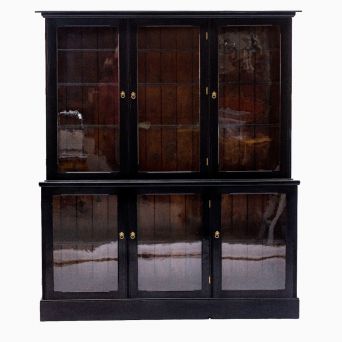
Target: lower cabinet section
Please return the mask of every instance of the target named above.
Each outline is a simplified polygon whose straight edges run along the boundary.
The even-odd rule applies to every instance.
[[[43,298],[41,304],[41,320],[203,318],[298,318],[298,302],[296,291],[296,233],[297,181],[255,183],[223,181],[220,185],[209,181],[196,184],[176,182],[171,185],[158,186],[152,182],[144,185],[120,182],[94,183],[42,183],[43,263]]]

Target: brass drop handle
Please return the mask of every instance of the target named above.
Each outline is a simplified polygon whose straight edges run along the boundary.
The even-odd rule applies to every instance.
[[[124,99],[126,95],[125,92],[126,91],[121,91],[120,94],[120,98],[123,99]]]
[[[135,232],[131,232],[130,235],[130,239],[133,240],[134,240],[136,236]]]
[[[131,99],[134,100],[136,99],[136,92],[132,91],[134,92],[131,92]]]
[[[119,239],[122,240],[126,237],[125,236],[124,232],[120,232],[119,235]]]
[[[217,94],[216,91],[213,91],[211,97],[213,98],[211,99],[216,99],[217,98]]]
[[[219,239],[220,237],[220,233],[217,229],[214,233],[214,235],[215,239]]]

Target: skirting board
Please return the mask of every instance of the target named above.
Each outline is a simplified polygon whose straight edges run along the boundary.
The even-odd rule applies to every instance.
[[[119,320],[144,319],[148,320],[167,319],[225,319],[282,318],[299,318],[299,298],[247,298],[243,299],[211,298],[205,298],[203,299],[115,299],[93,300],[41,300],[40,305],[40,317],[41,321],[63,321],[86,320]]]

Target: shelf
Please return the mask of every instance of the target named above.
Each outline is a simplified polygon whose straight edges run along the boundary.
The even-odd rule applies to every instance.
[[[187,85],[191,86],[198,85],[199,87],[199,82],[139,82],[138,80],[138,86],[175,86],[182,86]]]
[[[59,52],[69,52],[67,51],[74,52],[115,52],[119,49],[107,48],[60,48],[56,50]]]
[[[58,128],[61,129],[81,129],[102,128],[108,128],[119,129],[119,125],[111,124],[68,124],[66,125],[62,124],[58,124]]]
[[[139,122],[138,126],[140,129],[161,128],[192,128],[192,129],[196,128],[196,129],[200,128],[200,124],[152,124],[149,122]]]
[[[118,82],[81,82],[59,82],[57,83],[58,87],[63,86],[106,86],[110,85],[111,86],[118,86]]]
[[[262,127],[279,128],[281,124],[277,123],[220,123],[219,121],[219,128],[223,128],[240,127]]]
[[[224,51],[220,50],[218,51],[218,55],[221,56],[230,55],[233,53],[239,53],[239,54],[244,51],[246,51],[246,46],[245,46],[241,48],[231,48],[231,50]],[[280,55],[280,48],[278,47],[271,47],[269,48],[262,48],[262,52],[260,53],[261,55],[264,53],[271,52],[271,53],[275,52],[279,52]],[[219,35],[232,34],[231,30],[230,32],[223,32]],[[231,27],[228,28],[231,29]],[[224,26],[223,28],[225,28]],[[221,48],[220,46],[219,48]],[[223,48],[224,50],[224,47]]]
[[[258,81],[218,81],[219,87],[223,85],[223,86],[232,85],[248,85],[257,86],[262,85],[267,86],[280,85],[280,81],[266,81],[262,82]]]
[[[166,52],[192,52],[199,53],[199,47],[197,48],[159,48],[139,48],[137,49],[138,53],[141,52],[161,52],[159,53]]]

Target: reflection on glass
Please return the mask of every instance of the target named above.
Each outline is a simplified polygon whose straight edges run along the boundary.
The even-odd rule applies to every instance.
[[[58,115],[57,119],[58,131],[58,172],[79,171],[113,171],[119,169],[119,83],[119,73],[118,68],[119,58],[118,34],[116,28],[78,27],[58,28]]]
[[[54,291],[65,292],[109,292],[118,290],[118,252],[117,229],[117,197],[113,195],[53,195],[53,261]]]
[[[202,240],[201,236],[202,224],[202,204],[201,197],[195,194],[167,195],[142,195],[138,197],[138,289],[142,291],[187,291],[202,290]]]
[[[286,262],[286,247],[285,234],[287,221],[286,206],[286,194],[237,194],[223,195],[221,206],[222,252],[222,290],[280,290],[285,288]]]
[[[199,39],[200,35],[199,28],[191,27],[141,27],[138,31],[138,114],[139,154],[139,171],[199,171],[199,77]]]
[[[219,45],[218,50],[219,71],[219,168],[223,171],[272,171],[279,170],[280,162],[280,34],[278,26],[227,26],[220,29],[218,39]]]

